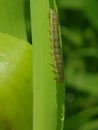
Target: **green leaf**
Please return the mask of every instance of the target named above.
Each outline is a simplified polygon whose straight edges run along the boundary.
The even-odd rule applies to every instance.
[[[50,49],[51,40],[50,42],[49,25],[49,5],[50,3],[50,8],[57,10],[56,4],[54,0],[52,1],[53,0],[47,1],[49,0],[42,0],[40,3],[40,0],[35,0],[37,1],[31,0],[31,11],[32,27],[33,47],[33,98],[33,129],[36,130],[59,130],[57,129],[61,130],[63,126],[62,123],[64,120],[64,83],[60,84],[57,84],[53,77],[55,77],[55,75],[51,70],[54,68],[49,65],[53,62],[52,60],[52,56],[50,55],[51,47]]]
[[[12,34],[10,35],[16,36],[23,39],[27,40],[26,25],[25,20],[25,16],[24,11],[25,13],[24,9],[25,11],[24,6],[24,0],[0,0],[0,32],[3,33]]]
[[[37,0],[36,1],[32,0],[30,1],[31,9],[31,17],[32,23],[31,21],[32,27],[33,46],[33,98],[33,130],[55,130],[56,128],[57,113],[57,109],[56,90],[56,83],[54,79],[53,78],[53,74],[51,71],[52,67],[48,64],[52,63],[51,59],[50,50],[49,43],[50,45],[49,34],[49,1],[47,0],[41,0],[43,1]]]
[[[32,130],[32,48],[29,43],[18,38],[3,34],[0,33],[0,126],[3,127],[2,130],[5,130],[4,127],[8,130],[10,129],[19,130]]]

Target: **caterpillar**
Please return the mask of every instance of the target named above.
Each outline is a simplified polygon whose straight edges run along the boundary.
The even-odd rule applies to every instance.
[[[56,75],[55,80],[56,78],[57,82],[62,82],[64,79],[64,74],[63,65],[63,61],[62,52],[60,44],[60,38],[59,25],[59,21],[58,16],[56,11],[52,9],[49,10],[50,18],[50,26],[49,30],[50,34],[51,46],[50,44],[51,49],[51,53],[53,61],[52,66],[53,64],[54,69],[53,71]]]

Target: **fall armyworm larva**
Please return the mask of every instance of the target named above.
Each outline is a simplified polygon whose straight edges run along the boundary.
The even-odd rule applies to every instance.
[[[62,51],[61,49],[60,42],[59,27],[59,21],[58,16],[56,11],[52,9],[49,10],[50,18],[50,28],[49,30],[50,34],[51,46],[50,44],[51,48],[51,52],[53,60],[53,62],[54,70],[53,70],[56,74],[55,80],[56,78],[57,82],[62,82],[64,80],[64,76],[63,63]]]

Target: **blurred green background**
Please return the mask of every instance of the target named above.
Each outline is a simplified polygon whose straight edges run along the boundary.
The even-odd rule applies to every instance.
[[[66,96],[65,103],[66,101],[65,119],[64,130],[98,130],[98,77],[98,0],[57,0],[57,3],[59,15],[61,29],[63,52],[64,63],[65,77],[66,82],[65,86],[66,92]],[[28,8],[29,4],[29,0],[25,0],[25,3],[26,11],[25,15],[27,26],[28,42],[32,43],[31,39],[30,20],[30,12]]]
[[[66,88],[66,97],[65,102],[66,100],[66,106],[65,121],[64,130],[98,130],[98,107],[97,109],[98,103],[98,0],[57,0],[57,4],[59,13],[61,29],[62,38],[63,46],[63,51],[65,72]]]

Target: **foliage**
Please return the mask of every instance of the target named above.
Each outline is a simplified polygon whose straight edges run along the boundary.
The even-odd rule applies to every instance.
[[[25,19],[24,0],[0,0],[0,130],[12,130],[10,129],[19,130],[32,130],[32,121],[33,123],[32,116],[32,112],[33,106],[32,102],[33,98],[32,91],[32,47],[28,42],[23,40],[27,40],[27,27],[25,23]]]
[[[25,41],[15,37],[13,37],[9,35],[0,33],[0,129],[3,130],[13,129],[16,130],[23,130],[21,129],[27,130],[27,129],[31,130],[32,128],[32,49],[30,45]]]
[[[51,43],[49,29],[50,29],[49,22],[49,9],[51,8],[57,11],[55,0],[42,0],[41,4],[40,1],[41,0],[36,0],[36,2],[31,0],[30,4],[31,8],[31,21],[32,27],[33,47],[33,56],[34,54],[33,61],[33,98],[34,96],[33,103],[33,118],[34,120],[33,125],[33,129],[36,130],[61,130],[63,125],[63,121],[65,121],[61,119],[64,117],[64,83],[57,83],[55,79],[54,81],[55,74],[51,71],[54,70],[53,66],[49,65],[53,63],[52,58],[51,54],[50,56],[51,49],[50,47]]]
[[[98,101],[98,66],[98,37],[98,15],[97,17],[98,11],[98,1],[96,0],[61,0],[57,0],[59,11],[60,20],[63,44],[63,51],[65,67],[65,77],[67,89],[66,92],[66,116],[64,130],[91,130],[98,129],[97,123],[95,122],[98,122],[98,107],[97,109]]]
[[[49,130],[62,129],[62,119],[64,115],[62,115],[62,104],[64,104],[64,84],[66,89],[65,95],[66,95],[65,101],[66,105],[65,114],[64,126],[64,130],[91,130],[98,129],[98,124],[97,126],[98,118],[98,67],[97,69],[98,63],[98,37],[97,39],[98,31],[98,16],[97,18],[98,10],[98,0],[57,0],[58,11],[59,15],[62,40],[62,45],[64,61],[65,82],[59,85],[53,78],[52,68],[48,63],[52,63],[52,59],[49,53],[50,53],[49,42],[50,44],[49,35],[49,18],[48,14],[50,8],[57,10],[55,0],[42,0],[40,3],[40,0],[0,0],[0,33],[4,33],[12,35],[12,36],[0,34],[0,70],[1,77],[0,84],[0,116],[4,119],[4,115],[9,119],[13,127],[16,130],[22,129],[31,130],[32,124],[32,87],[31,89],[32,83],[31,74],[32,70],[31,67],[32,65],[31,60],[32,56],[31,51],[31,47],[28,49],[29,44],[21,39],[28,41],[33,44],[33,99],[33,130]],[[4,121],[4,124],[0,118],[0,129],[7,129],[8,125]],[[5,64],[6,60],[13,65],[12,66]],[[3,67],[7,67],[7,65],[9,69],[3,69]],[[5,61],[2,67],[2,60]],[[12,71],[14,65],[15,69]],[[19,38],[11,37],[15,36]],[[29,83],[27,86],[27,81]]]

